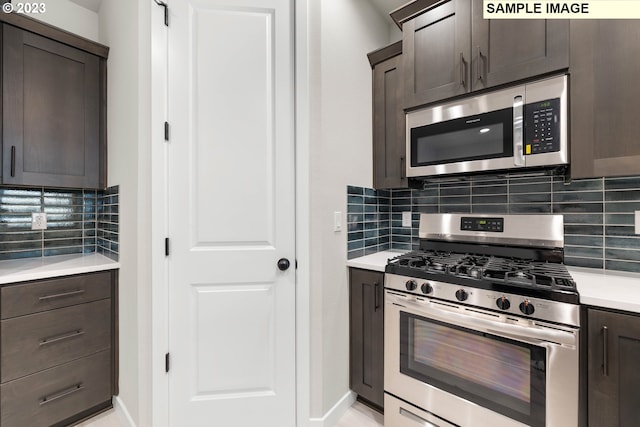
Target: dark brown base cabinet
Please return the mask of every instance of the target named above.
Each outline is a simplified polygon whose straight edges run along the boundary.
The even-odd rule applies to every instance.
[[[384,392],[383,384],[384,374],[384,294],[383,288],[384,274],[379,272],[350,268],[350,388],[362,399],[379,410],[383,410]]]
[[[639,425],[640,415],[640,316],[594,309],[588,309],[588,424],[592,427],[630,427]]]
[[[38,427],[70,425],[112,406],[111,398],[117,391],[117,270],[4,285],[0,290],[0,426],[5,427]]]

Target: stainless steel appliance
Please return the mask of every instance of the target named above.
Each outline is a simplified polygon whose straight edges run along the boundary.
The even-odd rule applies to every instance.
[[[406,115],[407,133],[407,177],[418,177],[469,172],[566,165],[569,161],[567,134],[567,76],[565,75],[470,97],[410,112]]]
[[[579,425],[579,368],[580,314],[579,297],[575,284],[563,263],[564,230],[562,215],[504,215],[422,214],[420,218],[420,249],[389,260],[385,274],[385,427],[448,426],[477,427],[524,426],[569,427]]]

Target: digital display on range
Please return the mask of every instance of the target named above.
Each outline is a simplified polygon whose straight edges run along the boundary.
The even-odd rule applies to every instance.
[[[498,232],[504,232],[504,218],[494,217],[496,218],[484,218],[466,217],[462,217],[461,220],[460,229],[466,231],[475,231]]]

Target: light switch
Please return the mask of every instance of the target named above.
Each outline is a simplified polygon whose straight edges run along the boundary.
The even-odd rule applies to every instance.
[[[402,212],[402,226],[405,227],[411,227],[412,225],[412,212],[410,211],[404,211],[406,212]]]
[[[640,211],[635,211],[635,234],[640,234]]]
[[[334,214],[334,232],[341,232],[342,228],[342,215],[340,211],[335,211]]]

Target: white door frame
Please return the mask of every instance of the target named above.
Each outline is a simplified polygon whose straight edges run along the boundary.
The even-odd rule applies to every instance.
[[[167,116],[167,92],[168,87],[167,64],[168,29],[164,24],[164,9],[153,4],[151,12],[151,206],[151,326],[152,344],[151,424],[155,427],[168,427],[169,389],[168,376],[165,372],[165,356],[169,347],[169,306],[168,261],[165,256],[164,240],[168,233],[167,184],[167,144],[164,140],[164,124]],[[295,0],[295,105],[296,221],[296,258],[298,265],[296,276],[296,415],[298,427],[310,426],[310,343],[309,339],[310,319],[310,253],[309,194],[309,126],[308,29],[307,22],[308,0]],[[169,25],[171,21],[171,0],[165,0],[169,5]]]

